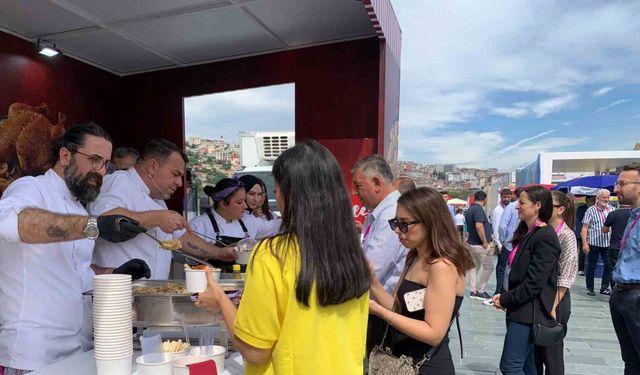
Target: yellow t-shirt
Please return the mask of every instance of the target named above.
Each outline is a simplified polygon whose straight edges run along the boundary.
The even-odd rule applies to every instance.
[[[234,334],[244,342],[256,348],[267,349],[273,348],[272,355],[268,363],[262,366],[255,366],[245,361],[245,375],[271,374],[286,375],[340,374],[351,375],[363,373],[369,301],[369,293],[341,304],[323,307],[317,303],[315,285],[310,295],[308,308],[298,302],[295,296],[295,282],[300,265],[300,260],[297,244],[290,247],[284,264],[280,264],[277,258],[273,256],[268,245],[264,242],[256,248],[248,266],[244,292],[234,323]],[[273,245],[277,245],[282,239],[278,237],[273,240]]]

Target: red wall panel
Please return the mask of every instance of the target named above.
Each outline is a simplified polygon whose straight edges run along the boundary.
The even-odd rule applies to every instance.
[[[57,111],[67,114],[67,125],[94,120],[108,129],[116,126],[115,120],[120,109],[118,94],[120,77],[64,56],[60,56],[50,59],[37,54],[33,45],[19,38],[0,32],[0,114],[5,114],[11,104],[15,102],[21,102],[32,105],[48,103],[51,113],[49,117],[51,121],[57,121]]]
[[[12,102],[23,102],[33,105],[46,102],[54,115],[58,110],[67,114],[69,124],[93,120],[105,127],[113,137],[115,146],[126,145],[140,149],[151,138],[164,137],[180,145],[184,143],[183,98],[193,96],[286,83],[295,82],[296,139],[300,140],[312,138],[323,140],[335,154],[350,181],[349,171],[354,161],[364,155],[362,145],[366,145],[366,154],[379,151],[380,105],[381,69],[379,40],[375,37],[369,39],[331,44],[209,64],[120,77],[64,56],[49,59],[38,56],[30,43],[7,34],[0,32],[0,114],[5,113]],[[347,144],[338,142],[340,146],[331,146],[327,140],[344,140]],[[178,207],[180,196],[171,201],[172,208]]]

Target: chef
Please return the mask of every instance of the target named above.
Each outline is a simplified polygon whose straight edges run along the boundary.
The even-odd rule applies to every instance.
[[[246,213],[246,192],[244,183],[240,179],[223,178],[214,186],[205,186],[204,191],[214,201],[214,208],[210,211],[191,220],[190,224],[194,231],[201,233],[220,246],[230,246],[246,238],[257,240],[276,235],[279,231],[282,223],[281,219],[267,221]],[[224,272],[231,272],[231,267],[233,263],[215,262],[215,265],[222,268]]]
[[[211,258],[229,260],[235,259],[235,254],[232,249],[223,249],[213,246],[189,231],[182,231],[189,226],[183,216],[176,211],[168,210],[165,202],[182,185],[188,159],[183,150],[173,143],[164,139],[154,139],[148,142],[135,166],[127,170],[117,171],[105,177],[104,186],[96,200],[87,207],[92,215],[113,214],[125,215],[138,221],[140,225],[148,229],[148,233],[161,241],[179,238],[183,251],[202,258]],[[172,253],[161,248],[155,240],[147,236],[140,236],[123,244],[110,243],[99,239],[96,243],[93,259],[94,266],[107,269],[117,266],[130,257],[143,259],[151,268],[151,280],[168,280]]]
[[[39,369],[91,347],[91,341],[81,335],[83,320],[83,293],[92,289],[93,272],[90,265],[94,241],[100,234],[101,227],[106,239],[114,240],[112,231],[106,230],[104,218],[89,217],[83,205],[93,200],[98,195],[111,153],[111,140],[108,134],[96,124],[86,124],[72,127],[61,137],[56,140],[54,149],[57,159],[54,166],[41,176],[19,178],[8,187],[0,200],[0,295],[0,374],[13,375]],[[145,268],[141,261],[128,259],[113,272],[137,269],[134,278],[142,276]],[[138,229],[117,240],[126,240],[138,234]],[[125,223],[119,218],[118,228]]]

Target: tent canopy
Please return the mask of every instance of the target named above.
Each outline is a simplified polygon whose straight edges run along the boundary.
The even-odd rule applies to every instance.
[[[615,183],[616,183],[618,176],[612,175],[604,175],[602,176],[590,176],[582,177],[560,183],[553,188],[553,190],[558,190],[572,193],[578,195],[596,195],[599,189],[606,189],[613,193]]]
[[[468,202],[465,201],[457,198],[454,198],[447,201],[447,203],[451,205],[468,205]]]

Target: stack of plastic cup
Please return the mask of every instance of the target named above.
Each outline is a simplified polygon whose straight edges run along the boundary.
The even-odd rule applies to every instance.
[[[95,275],[93,282],[93,306],[94,348],[97,370],[97,375],[131,375],[133,348],[132,325],[132,284],[130,275],[113,274]]]

